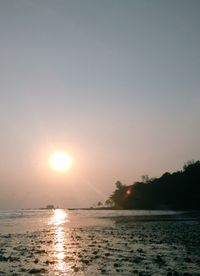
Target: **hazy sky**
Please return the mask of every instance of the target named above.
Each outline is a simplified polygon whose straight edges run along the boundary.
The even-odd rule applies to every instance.
[[[104,200],[113,192],[115,181],[120,180],[127,185],[141,179],[141,175],[147,174],[151,177],[158,177],[166,171],[172,172],[181,168],[188,159],[200,160],[200,90],[200,0],[188,0],[48,0],[0,0],[0,155],[0,208],[40,207],[50,203],[65,207],[82,206],[89,206],[100,200]],[[54,173],[48,166],[49,155],[58,148],[68,151],[73,159],[73,167],[65,174]]]

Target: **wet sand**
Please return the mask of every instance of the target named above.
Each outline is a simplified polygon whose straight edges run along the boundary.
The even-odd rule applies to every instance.
[[[99,219],[99,223],[91,223],[76,227],[72,224],[69,228],[65,225],[54,225],[45,229],[37,231],[29,231],[22,233],[0,234],[0,275],[88,275],[185,275],[200,275],[200,221],[198,216],[191,214],[184,216],[175,216],[125,217],[103,218]]]

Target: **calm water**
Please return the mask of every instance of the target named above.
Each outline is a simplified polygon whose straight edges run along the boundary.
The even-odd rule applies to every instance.
[[[178,212],[170,211],[156,211],[134,210],[75,210],[59,209],[54,210],[0,210],[0,233],[14,233],[28,231],[33,231],[50,228],[56,225],[61,224],[66,227],[76,227],[96,225],[107,224],[112,222],[108,219],[104,219],[106,218],[134,216],[143,216],[166,215],[175,214]]]
[[[168,222],[165,215],[173,215],[178,213],[171,211],[141,211],[83,210],[73,210],[57,209],[55,210],[20,210],[0,211],[0,275],[13,276],[20,275],[25,276],[34,274],[39,275],[57,276],[88,275],[164,275],[178,271],[182,276],[184,272],[189,275],[200,275],[199,263],[200,249],[200,225],[199,220],[179,220],[177,216],[172,216]]]

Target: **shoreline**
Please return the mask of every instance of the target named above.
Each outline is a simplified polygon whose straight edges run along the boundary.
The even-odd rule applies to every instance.
[[[200,222],[199,217],[196,212],[191,212],[167,216],[163,215],[155,216],[118,216],[94,217],[90,216],[81,218],[79,212],[62,211],[72,215],[72,223],[75,223],[70,228],[67,224],[59,224],[55,223],[50,225],[40,224],[40,228],[23,232],[5,233],[0,233],[0,275],[20,275],[25,276],[34,274],[39,275],[57,276],[67,275],[71,276],[76,275],[84,276],[89,275],[137,275],[164,275],[193,275],[195,276],[200,275],[200,270],[199,266],[200,262]],[[46,212],[38,214],[51,219],[53,212]],[[81,220],[85,223],[77,225]],[[23,223],[27,223],[26,218]]]

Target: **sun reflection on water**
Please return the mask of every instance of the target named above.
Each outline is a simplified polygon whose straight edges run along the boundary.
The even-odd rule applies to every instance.
[[[62,227],[58,227],[55,232],[55,248],[54,246],[55,254],[57,259],[56,270],[64,272],[67,270],[66,262],[65,264],[64,260],[65,255],[64,248],[64,231]]]
[[[51,220],[51,223],[54,227],[54,256],[56,260],[55,267],[55,269],[58,274],[54,274],[57,275],[62,275],[59,273],[67,273],[68,270],[69,272],[69,267],[65,261],[65,248],[66,238],[64,228],[64,224],[69,221],[68,216],[65,210],[59,209],[55,209],[54,212],[53,216]]]
[[[68,216],[65,210],[61,209],[55,209],[54,212],[54,214],[52,218],[51,223],[52,224],[56,226],[60,226],[69,221]]]

